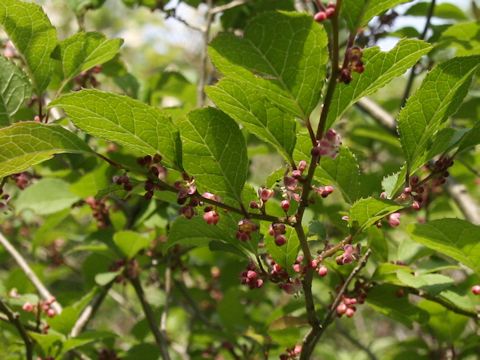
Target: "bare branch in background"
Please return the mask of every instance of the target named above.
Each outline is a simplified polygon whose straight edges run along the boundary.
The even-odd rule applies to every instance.
[[[209,77],[208,64],[208,46],[210,39],[210,32],[211,26],[214,16],[215,15],[211,12],[213,4],[213,0],[207,0],[207,7],[205,22],[205,28],[203,32],[203,44],[201,52],[200,66],[199,77],[197,87],[197,106],[202,108],[205,104],[206,96],[204,89],[208,82]]]
[[[457,183],[454,178],[450,176],[447,181],[445,186],[448,193],[453,199],[462,212],[466,219],[474,224],[480,225],[480,207],[468,192],[467,188],[462,184]],[[357,102],[357,107],[361,109],[393,134],[396,134],[396,122],[394,117],[387,112],[379,105],[370,99],[364,98]]]
[[[250,1],[248,0],[234,0],[229,3],[211,8],[210,13],[210,14],[214,15],[225,11],[248,3]]]
[[[24,258],[15,248],[1,232],[0,235],[0,243],[16,262],[21,269],[37,290],[41,297],[45,300],[50,300],[53,296],[37,276],[30,267],[27,262]],[[58,315],[62,312],[62,307],[58,301],[56,301],[51,304],[51,306],[55,311]]]

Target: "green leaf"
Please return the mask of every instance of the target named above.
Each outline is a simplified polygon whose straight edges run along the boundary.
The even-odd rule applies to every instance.
[[[441,34],[438,46],[443,47],[456,48],[456,56],[480,55],[480,39],[478,35],[480,30],[480,21],[474,22],[463,22],[452,25]]]
[[[454,282],[451,278],[444,275],[438,274],[418,274],[414,275],[406,271],[401,270],[397,272],[397,278],[404,284],[409,287],[421,290],[429,294],[433,295],[437,295],[442,291],[452,286]]]
[[[289,12],[265,12],[255,17],[246,27],[243,38],[226,33],[221,34],[212,41],[209,50],[210,57],[218,70],[231,79],[238,80],[249,84],[266,97],[271,102],[285,110],[305,120],[317,105],[320,98],[326,71],[325,66],[328,59],[327,42],[327,36],[323,26],[319,26],[309,15]]]
[[[21,192],[18,198],[15,202],[17,212],[20,212],[26,209],[30,209],[40,215],[48,215],[71,207],[76,202],[80,200],[80,198],[69,190],[69,184],[63,180],[55,178],[43,178]]]
[[[418,303],[418,307],[428,312],[429,318],[426,326],[434,335],[437,339],[450,343],[456,340],[461,336],[465,329],[469,320],[467,317],[448,311],[441,305],[429,300],[422,300]]]
[[[230,118],[219,110],[212,108],[205,108],[190,113],[186,119],[180,122],[181,136],[183,145],[184,167],[188,174],[195,177],[197,186],[200,193],[208,191],[221,197],[224,201],[238,205],[241,201],[241,193],[247,177],[248,161],[245,140],[237,124]]]
[[[435,5],[433,16],[439,18],[443,19],[466,20],[468,19],[464,13],[460,8],[453,4],[449,3],[443,3]],[[403,15],[412,16],[416,16],[425,17],[429,10],[430,6],[430,2],[423,2],[412,5]]]
[[[42,162],[51,158],[54,154],[69,153],[92,153],[85,143],[80,140],[77,136],[58,125],[44,125],[33,122],[20,122],[5,128],[0,129],[0,178],[23,171],[31,166]]]
[[[368,246],[372,249],[372,253],[374,257],[378,258],[381,262],[387,262],[389,253],[388,247],[388,243],[385,237],[384,231],[381,230],[376,227],[371,227],[367,229],[368,239]]]
[[[104,286],[115,280],[114,279],[121,273],[121,270],[118,271],[114,272],[112,272],[100,273],[95,275],[95,283],[101,286]]]
[[[0,4],[0,24],[5,30],[8,36],[12,41],[17,49],[22,55],[26,63],[34,85],[37,94],[41,94],[46,88],[50,81],[54,65],[51,55],[57,44],[57,36],[55,28],[52,25],[40,6],[35,4],[17,0],[2,0]]]
[[[457,152],[460,153],[471,148],[480,144],[480,122],[477,122],[475,126],[464,134],[458,144],[458,148]]]
[[[431,45],[423,41],[414,39],[403,39],[391,50],[387,52],[381,51],[379,47],[372,47],[364,50],[362,60],[365,65],[365,70],[362,74],[354,73],[353,78],[350,84],[338,83],[332,101],[327,120],[327,128],[331,127],[334,122],[353,104],[363,97],[374,93],[386,85],[395,78],[403,74],[417,62],[420,58],[431,50]]]
[[[59,44],[60,56],[64,79],[69,80],[84,71],[88,70],[96,65],[100,65],[114,58],[117,54],[123,42],[121,39],[114,39],[108,40],[103,34],[95,32],[80,32],[66,39]]]
[[[478,239],[480,235],[480,226],[474,225],[467,221],[458,219],[443,219],[432,221],[426,224],[412,224],[406,229],[411,235],[413,240],[431,249],[448,256],[471,268],[478,274],[480,274],[480,243]]]
[[[273,237],[268,234],[265,238],[265,246],[268,252],[272,257],[275,262],[277,263],[284,269],[290,273],[293,273],[292,265],[293,265],[297,257],[300,245],[298,237],[294,229],[288,227],[285,235],[287,242],[282,246],[278,246],[276,245]]]
[[[354,203],[350,209],[349,214],[349,223],[354,228],[358,228],[357,232],[360,232],[371,226],[388,215],[397,211],[404,207],[392,201],[372,198],[371,198],[361,199]]]
[[[208,87],[206,91],[208,95],[220,109],[230,116],[254,135],[274,146],[284,157],[288,162],[292,162],[292,154],[296,139],[296,123],[293,117],[269,103],[262,95],[246,82],[224,78],[215,86]]]
[[[23,71],[12,62],[0,55],[0,126],[7,126],[12,122],[11,119],[14,114],[18,111],[26,99],[30,98],[32,92],[31,85],[28,78]]]
[[[131,259],[140,251],[149,247],[151,242],[150,239],[140,234],[133,231],[119,231],[114,234],[113,239],[114,244],[117,246],[124,256],[125,255],[128,259]]]
[[[457,111],[467,93],[473,75],[480,63],[480,56],[455,58],[436,66],[426,77],[419,89],[408,100],[405,106],[399,114],[398,127],[400,134],[400,138],[410,172],[413,172],[426,161],[425,153],[429,147],[429,143],[435,134],[442,128],[446,126],[446,119]]]
[[[379,15],[388,10],[402,3],[410,2],[412,0],[344,0],[342,3],[340,17],[345,19],[348,27],[351,31],[356,32],[360,28],[365,26],[375,16]]]
[[[205,222],[201,216],[196,216],[191,219],[187,219],[184,217],[178,217],[173,223],[168,236],[168,247],[178,244],[185,246],[207,246],[210,242],[215,241],[236,245],[240,242],[234,237],[237,230],[237,218],[230,214],[220,214],[219,222],[215,225],[210,225]]]
[[[118,143],[135,152],[139,155],[152,155],[158,153],[171,165],[179,165],[180,142],[178,132],[170,118],[160,110],[128,97],[111,93],[94,90],[83,90],[62,96],[51,103],[50,107],[57,106],[63,108],[73,123],[81,129],[94,136]]]

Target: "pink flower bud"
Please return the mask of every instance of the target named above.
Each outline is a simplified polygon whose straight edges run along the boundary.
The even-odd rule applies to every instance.
[[[301,171],[297,169],[298,170],[293,170],[292,173],[292,177],[296,179],[301,178],[302,174],[302,172]]]
[[[207,224],[211,225],[215,225],[217,224],[219,220],[219,216],[217,212],[215,210],[211,210],[204,213],[203,218]]]
[[[256,272],[252,270],[248,270],[246,276],[248,279],[253,280],[251,279],[255,279],[257,278],[257,274]]]
[[[347,306],[343,303],[341,303],[337,306],[336,311],[339,316],[344,315],[347,310]]]
[[[305,160],[301,160],[298,164],[298,170],[302,172],[302,173],[306,170],[307,166],[307,162]]]
[[[294,271],[298,273],[302,272],[302,265],[300,264],[295,264],[292,266]]]
[[[236,234],[236,238],[241,241],[245,242],[250,240],[251,239],[250,234],[242,231],[237,231]]]
[[[257,279],[256,283],[256,287],[259,288],[261,288],[263,285],[264,281],[261,279]]]
[[[290,207],[290,203],[289,200],[282,200],[281,202],[281,206],[284,211],[288,211]]]
[[[319,267],[318,271],[318,275],[322,277],[326,276],[328,272],[328,268],[327,267],[322,265],[322,266]]]
[[[322,22],[326,20],[327,19],[327,15],[326,12],[322,11],[318,12],[314,15],[314,20],[317,22]]]
[[[328,7],[330,8],[327,8],[325,12],[327,17],[327,18],[331,18],[335,13],[335,8]]]
[[[55,317],[56,316],[56,312],[55,310],[50,308],[50,309],[47,310],[47,316],[51,318]]]
[[[275,237],[275,244],[278,246],[283,246],[287,241],[285,236],[281,234],[280,234]]]
[[[344,221],[349,221],[349,216],[348,215],[344,215],[344,217],[343,215],[341,219]]]
[[[387,193],[386,192],[382,192],[381,194],[380,192],[380,199],[386,199],[387,197]]]
[[[388,218],[388,222],[391,227],[398,227],[400,224],[400,213],[396,212],[397,213],[390,214]]]
[[[274,191],[270,189],[266,188],[261,188],[258,190],[258,194],[261,200],[264,202],[268,201],[274,194]]]
[[[420,211],[421,206],[419,202],[418,201],[414,201],[412,204],[412,207],[413,209],[418,211],[419,209]]]
[[[351,308],[347,308],[345,312],[345,315],[350,318],[354,316],[355,312],[355,309]]]
[[[31,303],[27,302],[23,304],[22,309],[27,312],[32,312],[34,308],[34,307]]]
[[[260,207],[260,205],[255,201],[251,201],[249,205],[251,209],[259,209]]]
[[[310,264],[311,268],[316,269],[319,263],[319,261],[317,259],[313,259]]]
[[[472,285],[471,292],[475,295],[480,295],[480,285],[474,285],[473,287]]]

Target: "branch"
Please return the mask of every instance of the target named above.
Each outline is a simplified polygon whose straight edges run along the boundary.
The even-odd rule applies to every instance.
[[[480,225],[480,207],[474,199],[470,195],[466,187],[462,184],[457,183],[451,175],[445,185],[447,191],[459,207],[466,219],[474,224]],[[356,106],[358,107],[375,120],[391,133],[396,135],[396,122],[394,118],[380,106],[369,98],[363,98],[357,102]]]
[[[305,360],[310,359],[314,349],[317,343],[325,331],[332,321],[334,315],[337,307],[341,301],[344,294],[348,287],[351,282],[355,277],[362,269],[366,264],[371,253],[371,249],[368,249],[359,261],[356,267],[352,271],[340,289],[337,295],[325,317],[321,324],[317,327],[312,328],[304,340],[302,347],[302,351],[301,355],[300,360]]]
[[[455,304],[448,300],[439,296],[433,296],[426,293],[417,289],[409,288],[410,292],[418,296],[439,304],[451,311],[455,313],[469,317],[475,320],[480,320],[480,312],[471,311],[463,309],[459,307]]]
[[[49,300],[53,298],[51,294],[45,286],[33,271],[30,267],[27,262],[23,257],[8,240],[0,231],[0,243],[5,249],[13,258],[21,269],[37,290],[42,298],[45,300]],[[54,301],[51,306],[58,315],[62,312],[62,307],[58,301]]]
[[[243,5],[249,2],[249,0],[234,0],[224,5],[217,6],[213,8],[211,8],[209,12],[210,12],[211,15],[216,15],[214,14],[220,13],[233,8]]]
[[[420,62],[417,62],[412,68],[410,72],[409,78],[405,89],[401,104],[401,107],[405,106],[407,100],[410,94],[416,74],[415,70]],[[435,7],[436,0],[431,0],[431,3],[427,14],[426,21],[424,28],[421,35],[419,37],[420,40],[424,40],[426,37],[428,30],[430,26],[431,19],[433,15]]]
[[[153,310],[150,305],[146,300],[144,291],[138,277],[131,277],[130,281],[135,291],[140,302],[147,321],[150,328],[154,336],[156,343],[160,349],[161,355],[164,360],[170,360],[170,356],[168,350],[168,345],[167,340],[157,326]]]
[[[165,303],[162,314],[160,324],[160,330],[165,338],[166,338],[167,334],[167,322],[169,307],[170,296],[171,292],[172,274],[169,264],[167,264],[167,266],[165,270],[165,285],[164,289],[165,295]]]
[[[15,313],[0,299],[0,311],[4,313],[7,317],[9,322],[16,328],[23,341],[25,345],[26,355],[26,360],[33,360],[33,343],[20,320],[19,315]]]
[[[101,288],[99,292],[83,310],[73,327],[70,333],[70,337],[75,337],[79,335],[86,327],[90,321],[95,315],[106,297],[110,289],[113,285],[115,281],[111,281],[111,282]]]
[[[214,16],[212,13],[213,0],[207,0],[206,4],[208,7],[205,20],[206,24],[203,33],[203,45],[201,55],[199,79],[197,87],[197,106],[202,108],[205,104],[206,96],[204,88],[208,81],[208,45],[210,38],[210,32],[211,26]]]

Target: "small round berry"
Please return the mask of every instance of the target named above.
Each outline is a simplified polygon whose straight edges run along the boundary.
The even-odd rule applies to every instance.
[[[281,246],[285,245],[287,241],[285,236],[281,234],[280,234],[275,237],[275,243],[277,246]]]
[[[288,211],[290,207],[290,203],[288,199],[287,201],[286,199],[281,201],[281,206],[284,211]]]
[[[248,270],[246,274],[246,277],[251,280],[252,280],[257,278],[257,274],[256,272],[252,270]]]
[[[473,287],[472,285],[471,292],[475,295],[480,295],[480,285],[474,285]]]
[[[323,11],[319,11],[321,12],[317,12],[314,16],[314,20],[317,22],[322,22],[326,20],[327,18],[327,13]]]
[[[325,266],[323,265],[319,267],[318,272],[319,276],[323,277],[327,275],[328,273],[328,268]]]
[[[328,7],[325,12],[327,18],[330,18],[334,16],[335,12],[336,11],[334,7],[332,8],[333,7]]]
[[[295,264],[291,267],[293,267],[293,269],[296,273],[300,273],[302,270],[302,265],[300,264]]]
[[[46,310],[48,311],[46,312],[48,317],[52,318],[56,316],[56,312],[55,310],[50,308],[51,309]]]

